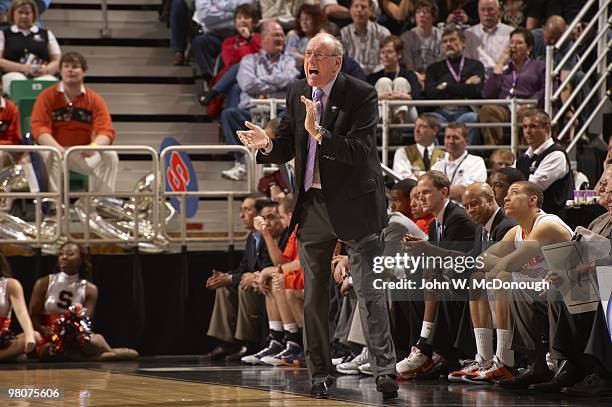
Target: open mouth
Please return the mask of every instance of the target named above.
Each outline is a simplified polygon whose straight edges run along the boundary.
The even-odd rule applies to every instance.
[[[319,73],[320,72],[316,69],[309,69],[309,71],[308,71],[310,76],[318,75]]]

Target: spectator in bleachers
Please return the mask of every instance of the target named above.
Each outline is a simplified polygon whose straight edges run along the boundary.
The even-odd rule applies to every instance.
[[[573,177],[568,156],[564,148],[556,143],[551,134],[550,116],[540,109],[534,109],[523,110],[520,119],[522,124],[523,134],[526,142],[529,147],[523,156],[518,158],[516,166],[528,180],[538,186],[544,194],[544,201],[542,208],[545,212],[563,217],[567,200],[571,199],[574,186]]]
[[[341,72],[362,80],[366,82],[367,78],[366,75],[361,67],[357,61],[348,55],[346,49],[342,61]],[[336,24],[330,21],[325,21],[319,28],[319,33],[326,33],[332,35],[342,42],[340,30]],[[304,76],[303,72],[301,76],[302,77]]]
[[[266,245],[261,236],[254,228],[254,220],[258,213],[256,206],[257,200],[264,197],[260,195],[250,195],[243,200],[240,210],[240,219],[243,225],[249,232],[243,257],[236,270],[229,272],[222,272],[213,270],[213,275],[205,282],[205,287],[215,291],[215,300],[207,335],[220,340],[221,344],[204,356],[205,359],[218,360],[227,357],[238,360],[254,349],[260,341],[260,319],[259,312],[262,298],[252,287],[254,272],[259,271],[272,264]]]
[[[444,26],[444,23],[452,23],[463,29],[475,24],[478,22],[478,13],[477,0],[436,0],[439,10],[439,21],[441,21],[440,25]]]
[[[389,30],[375,22],[371,21],[375,8],[373,0],[352,0],[350,8],[350,12],[352,23],[341,29],[342,42],[348,54],[358,62],[367,76],[380,66],[379,51],[379,45],[381,40],[390,35]]]
[[[502,207],[509,188],[514,182],[525,181],[526,179],[522,172],[515,168],[511,167],[506,167],[504,168],[500,168],[494,172],[489,179],[488,183],[492,188],[495,194],[495,198],[498,205]]]
[[[184,0],[170,0],[169,9],[169,26],[171,35],[170,38],[170,47],[174,54],[173,65],[185,65],[185,53],[187,46],[189,31],[189,27],[191,23],[191,19],[190,17],[193,13],[193,9],[189,10],[188,2]]]
[[[393,35],[400,35],[406,25],[406,23],[413,11],[414,5],[412,0],[382,0],[380,5],[382,9],[382,15],[378,18],[378,23],[388,28]]]
[[[88,66],[87,62],[81,54],[74,52],[68,52],[61,57],[60,64],[61,82],[46,89],[40,93],[34,105],[31,117],[31,127],[34,140],[39,144],[57,148],[64,159],[64,152],[68,147],[80,145],[103,146],[112,144],[115,139],[115,132],[107,106],[103,98],[83,83]],[[70,169],[90,177],[89,187],[91,191],[104,192],[114,192],[118,168],[118,154],[113,151],[98,152],[92,151],[83,151],[79,153],[71,154],[67,164]],[[55,174],[57,167],[61,165],[61,160],[51,153],[48,159],[44,160],[48,174]],[[56,191],[60,189],[60,185],[55,185],[55,176],[49,176],[49,190]]]
[[[286,31],[290,30],[296,22],[296,17],[300,8],[304,5],[315,5],[319,7],[316,1],[312,0],[293,0],[289,1],[285,0],[260,0],[259,2],[261,7],[262,21],[275,20],[279,22]]]
[[[236,131],[241,129],[246,121],[251,119],[250,107],[252,98],[285,98],[288,86],[293,83],[299,74],[295,66],[295,60],[290,56],[282,53],[284,46],[285,36],[281,25],[275,21],[268,21],[263,24],[261,29],[262,41],[262,48],[258,53],[245,56],[241,61],[237,77],[238,84],[241,90],[240,102],[238,106],[226,108],[221,115],[221,122],[225,139],[228,145],[240,145],[236,138]],[[232,180],[242,180],[246,174],[246,167],[243,154],[235,153],[235,165],[230,169],[221,172],[223,176]]]
[[[465,31],[466,41],[466,56],[481,61],[484,65],[486,74],[489,75],[502,55],[508,44],[509,34],[513,31],[513,27],[500,22],[501,8],[498,0],[479,0],[478,5],[478,11],[480,23],[471,27]]]
[[[424,90],[425,82],[425,72],[428,66],[433,63],[442,59],[444,55],[442,48],[442,31],[434,25],[438,17],[438,6],[431,0],[418,0],[415,5],[415,16],[416,26],[410,30],[403,33],[401,36],[404,46],[403,61],[407,68],[417,72],[421,86]]]
[[[432,170],[441,172],[449,179],[450,183],[449,197],[456,202],[461,202],[461,197],[467,186],[475,182],[486,182],[487,178],[486,166],[482,157],[469,154],[466,148],[469,143],[468,129],[463,123],[452,122],[447,125],[445,130],[444,145],[446,152],[444,159],[439,161],[432,165]]]
[[[530,59],[530,55],[533,45],[533,37],[530,32],[522,28],[517,28],[510,35],[510,43],[501,56],[491,75],[486,80],[483,89],[483,97],[490,99],[506,99],[511,97],[537,100],[537,106],[542,107],[544,103],[545,79],[545,65],[543,61]],[[510,118],[510,112],[507,105],[486,105],[481,108],[479,113],[481,123],[509,122]],[[503,129],[499,127],[484,127],[483,132],[485,145],[503,144]]]
[[[440,129],[439,123],[436,118],[430,114],[425,113],[420,115],[415,121],[414,136],[415,143],[407,146],[396,151],[393,160],[393,171],[402,177],[402,179],[409,178],[416,180],[421,175],[425,172],[430,170],[432,165],[444,158],[444,151],[440,148],[436,147],[434,143]]]
[[[304,54],[308,41],[316,35],[322,22],[326,21],[326,17],[322,12],[318,5],[304,4],[299,9],[297,13],[293,30],[288,33],[286,46],[284,53],[290,55],[296,59],[296,67],[303,68],[304,60]]]
[[[236,79],[241,59],[246,55],[258,52],[261,47],[261,41],[259,33],[254,32],[258,22],[256,6],[246,3],[240,5],[236,8],[234,21],[236,34],[225,39],[222,44],[221,51],[221,56],[223,64],[223,68],[216,74],[211,83],[215,85],[208,92],[200,98],[200,103],[205,106],[209,105],[217,96],[225,96],[226,102],[226,107],[234,107],[238,105],[240,97],[240,90]]]
[[[497,172],[496,171],[501,168],[510,167],[514,166],[515,162],[515,157],[511,150],[503,149],[498,149],[493,152],[489,159],[491,173]]]
[[[349,10],[351,4],[351,0],[320,0],[320,6],[323,11],[329,20],[334,23],[340,28],[342,28],[346,26],[352,22]]]
[[[380,58],[383,68],[375,72],[371,73],[368,77],[368,82],[376,87],[379,100],[414,100],[420,97],[418,78],[414,72],[405,68],[400,63],[402,56],[403,43],[401,39],[395,35],[391,35],[380,41]],[[415,121],[417,116],[417,111],[415,107],[401,106],[392,106],[391,111],[392,123],[411,123]],[[379,109],[379,116],[382,114]]]
[[[255,4],[255,0],[195,0],[195,8],[194,19],[201,27],[203,34],[197,35],[192,41],[193,52],[196,62],[205,81],[209,81],[213,77],[216,59],[221,51],[222,43],[226,37],[234,36],[234,22],[235,10],[238,5],[247,3],[251,4]]]
[[[13,24],[0,32],[0,67],[4,73],[2,77],[2,86],[5,93],[10,95],[10,85],[12,81],[33,78],[37,80],[57,80],[54,76],[58,70],[61,53],[57,40],[51,31],[41,28],[37,24],[39,14],[37,4],[32,0],[14,0],[9,10],[9,21]]]
[[[21,144],[21,135],[19,109],[13,101],[0,96],[0,145],[16,145]],[[3,165],[3,159],[0,158],[0,169]],[[0,153],[0,157],[2,157],[2,153]]]
[[[521,27],[529,29],[536,28],[539,24],[539,18],[545,0],[500,0],[501,6],[501,21],[515,28]]]
[[[468,58],[464,54],[464,44],[465,38],[463,33],[455,24],[449,24],[444,30],[442,36],[442,44],[446,59],[432,64],[427,67],[425,82],[425,93],[427,98],[449,100],[458,99],[480,99],[484,78],[484,67],[480,61]],[[443,124],[453,120],[462,123],[478,123],[478,115],[467,106],[444,106],[432,112]],[[471,144],[482,144],[479,129],[472,127],[469,131]]]
[[[532,54],[534,58],[545,60],[546,56],[546,46],[554,46],[568,28],[566,22],[561,16],[553,15],[547,19],[543,27],[531,30],[534,40],[533,50]],[[562,59],[566,56],[573,45],[572,41],[568,39],[564,43],[560,49],[554,49],[553,55],[553,59],[556,65],[560,63]],[[571,70],[578,62],[576,55],[572,55],[568,61],[564,65],[564,70]]]

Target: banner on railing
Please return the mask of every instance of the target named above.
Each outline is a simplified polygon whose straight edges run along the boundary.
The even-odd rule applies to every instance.
[[[175,192],[198,191],[197,178],[188,154],[183,151],[173,151],[172,153],[165,156],[165,185],[166,191]],[[199,201],[198,196],[191,196],[186,198],[186,218],[192,218],[197,212]],[[170,146],[181,145],[177,140],[171,137],[167,137],[161,142],[160,151]],[[170,201],[175,210],[180,211],[180,199],[175,196],[171,196]]]

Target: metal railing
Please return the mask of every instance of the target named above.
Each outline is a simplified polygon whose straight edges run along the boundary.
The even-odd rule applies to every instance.
[[[449,106],[464,106],[507,105],[510,111],[510,122],[486,123],[465,123],[468,128],[499,127],[506,128],[510,128],[511,136],[511,145],[496,145],[492,146],[482,145],[467,147],[471,150],[484,150],[506,148],[510,148],[517,157],[518,155],[519,142],[518,137],[518,117],[517,106],[524,104],[536,104],[538,100],[530,99],[513,99],[485,99],[463,100],[378,100],[379,107],[382,112],[382,122],[378,124],[378,128],[382,128],[382,141],[380,149],[382,152],[382,157],[381,161],[383,165],[389,166],[389,151],[393,149],[389,144],[389,130],[393,128],[410,128],[415,126],[411,123],[393,124],[391,122],[390,108],[396,106],[428,106],[432,107]],[[285,104],[285,99],[253,99],[252,103],[259,106],[268,106],[270,110],[270,118],[276,117],[276,108]],[[441,124],[442,128],[446,124]]]
[[[70,191],[69,184],[70,171],[69,164],[70,156],[84,151],[107,152],[118,152],[134,154],[147,155],[151,156],[151,171],[155,174],[159,174],[158,152],[150,146],[102,146],[80,145],[68,148],[65,152],[62,162],[62,167],[64,179],[64,215],[63,232],[73,241],[86,244],[95,243],[121,243],[135,246],[142,242],[153,242],[159,231],[159,177],[155,177],[151,191],[138,192],[133,191],[97,192],[99,191],[77,192]],[[142,236],[140,232],[141,223],[139,205],[135,204],[132,216],[134,228],[127,239],[115,238],[108,238],[100,236],[92,239],[90,220],[92,213],[91,198],[105,198],[103,197],[114,198],[120,197],[137,199],[149,197],[152,201],[153,212],[150,237]],[[71,232],[71,223],[69,213],[69,205],[71,198],[85,198],[85,216],[88,222],[84,222],[84,238],[74,236]]]
[[[598,116],[607,102],[610,92],[607,88],[606,83],[608,76],[612,70],[612,64],[607,65],[607,58],[612,46],[612,39],[608,39],[612,18],[608,18],[608,9],[612,0],[589,0],[570,24],[554,46],[546,46],[546,53],[545,111],[552,117],[551,122],[553,126],[560,124],[574,101],[587,85],[592,84],[593,88],[580,103],[573,115],[558,133],[557,137],[560,141],[570,132],[585,109],[589,107],[589,103],[596,103],[594,108],[583,122],[579,125],[573,138],[566,149],[569,153],[585,133]],[[578,26],[584,17],[596,4],[600,7],[574,43],[557,64],[555,64],[554,53],[560,51],[569,39],[571,34]],[[597,56],[594,64],[586,71],[581,79],[576,75],[583,75],[581,69],[589,54],[593,51],[597,46]],[[566,91],[569,85],[579,80],[578,84],[572,87],[571,92],[565,101],[560,100],[562,93]],[[573,57],[577,57],[578,61],[574,67],[566,68],[567,64]],[[555,91],[555,82],[563,79]],[[554,106],[560,103],[558,111],[554,112]],[[592,42],[587,46],[584,44],[587,40]],[[562,78],[562,72],[568,72]],[[596,28],[595,34],[590,33]]]
[[[186,217],[187,207],[186,201],[188,197],[203,197],[214,198],[225,197],[227,200],[227,219],[229,244],[233,245],[236,239],[234,235],[234,217],[233,204],[234,198],[238,195],[245,195],[253,193],[256,189],[256,180],[254,176],[256,164],[253,151],[243,146],[195,146],[191,146],[170,146],[164,149],[160,155],[160,160],[163,164],[162,171],[162,185],[166,185],[166,156],[174,152],[196,152],[200,153],[239,152],[244,153],[247,161],[247,190],[219,190],[205,191],[201,190],[195,191],[169,192],[163,187],[161,195],[164,202],[169,198],[176,197],[180,203],[180,238],[176,238],[170,235],[165,222],[161,222],[163,235],[170,241],[179,242],[184,246],[187,242],[222,241],[228,240],[224,238],[206,237],[187,237],[187,221]]]
[[[54,244],[60,237],[60,227],[55,227],[53,234],[44,234],[42,229],[43,219],[42,220],[43,209],[42,205],[44,200],[53,201],[59,208],[62,201],[61,191],[49,192],[4,192],[0,191],[0,199],[6,198],[29,199],[33,199],[35,207],[34,230],[30,230],[30,225],[19,219],[18,227],[25,233],[20,233],[21,238],[1,238],[2,243],[28,243],[35,247],[40,247],[44,244]],[[0,145],[0,152],[11,153],[26,153],[30,152],[54,155],[59,160],[61,156],[59,150],[53,147],[43,146],[13,145]],[[61,168],[58,164],[55,168],[54,173],[48,175],[54,177],[57,185],[61,185]],[[53,218],[58,226],[61,224],[60,219],[61,211],[57,210]],[[28,234],[36,236],[28,238]]]
[[[100,29],[100,33],[102,38],[111,38],[111,32],[109,26],[108,11],[108,7],[107,0],[102,0],[101,2],[102,24],[102,28]]]

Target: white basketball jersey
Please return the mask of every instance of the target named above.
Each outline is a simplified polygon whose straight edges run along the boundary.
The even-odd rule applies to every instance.
[[[522,267],[521,274],[534,278],[542,278],[549,272],[549,265],[542,253],[538,256],[533,258]],[[548,214],[542,211],[541,210],[534,223],[532,230],[534,230],[537,226],[543,222],[555,222],[561,224],[571,235],[573,232],[569,226],[563,222],[563,220],[556,215],[552,214]],[[520,225],[519,225],[514,239],[516,248],[518,248],[524,244],[524,234]]]
[[[80,278],[78,274],[70,276],[62,272],[49,275],[49,283],[44,308],[45,313],[54,313],[67,311],[70,306],[78,304],[83,305],[86,297],[86,289],[87,281]]]

